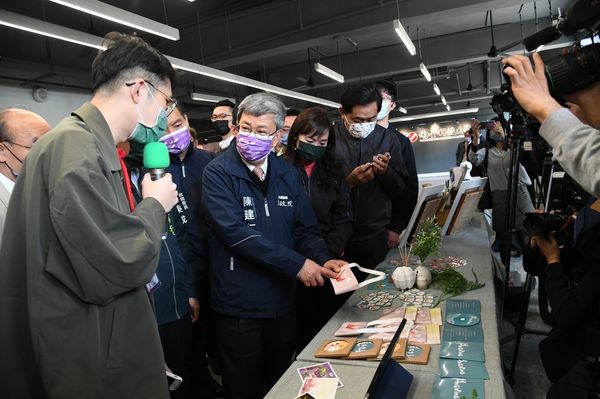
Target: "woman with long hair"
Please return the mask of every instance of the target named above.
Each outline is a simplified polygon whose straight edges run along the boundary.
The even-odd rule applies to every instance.
[[[289,130],[287,150],[285,156],[288,162],[297,167],[304,187],[313,207],[320,226],[322,235],[332,256],[340,258],[353,233],[349,189],[338,158],[335,153],[335,136],[331,127],[331,120],[326,110],[316,107],[306,109],[300,113]],[[335,296],[331,286],[328,284],[318,289],[312,288],[298,287],[297,305],[299,330],[297,347],[299,351],[306,345],[342,304],[341,298]]]

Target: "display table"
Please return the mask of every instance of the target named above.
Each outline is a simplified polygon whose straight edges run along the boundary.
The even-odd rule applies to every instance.
[[[505,398],[500,354],[497,317],[497,308],[493,277],[493,268],[488,235],[482,214],[475,214],[467,230],[454,236],[444,236],[441,252],[442,256],[453,256],[467,259],[468,265],[457,269],[469,280],[474,279],[471,269],[475,271],[480,282],[484,282],[486,287],[459,295],[456,299],[478,299],[481,303],[481,321],[484,333],[485,363],[491,379],[485,381],[485,397],[489,399]],[[300,388],[301,381],[296,369],[301,366],[329,361],[344,384],[352,384],[352,390],[343,388],[337,392],[339,398],[363,397],[379,362],[367,361],[314,358],[314,354],[323,341],[334,337],[334,332],[346,321],[370,321],[379,318],[385,308],[378,311],[361,310],[353,307],[361,296],[374,291],[364,287],[354,293],[342,307],[297,357],[297,361],[287,371],[273,388],[267,397],[276,398],[293,398]],[[409,394],[410,398],[431,398],[433,376],[439,372],[439,345],[432,345],[428,365],[401,364],[415,377]],[[389,266],[389,259],[399,258],[398,249],[392,249],[379,267]],[[445,318],[445,301],[439,305]],[[392,307],[401,306],[400,300],[396,299]],[[426,291],[439,295],[439,290],[430,289]]]

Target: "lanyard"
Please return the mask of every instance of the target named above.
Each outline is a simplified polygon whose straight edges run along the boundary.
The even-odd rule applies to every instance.
[[[126,154],[121,148],[117,148],[117,152],[120,160],[121,169],[123,176],[123,182],[129,204],[130,210],[132,212],[134,211],[135,207],[131,185],[130,177],[125,164],[124,159]]]

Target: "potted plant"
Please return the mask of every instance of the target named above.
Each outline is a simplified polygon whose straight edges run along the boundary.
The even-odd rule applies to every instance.
[[[426,288],[431,283],[432,279],[431,272],[424,264],[426,258],[431,255],[439,255],[439,251],[442,242],[441,229],[436,223],[434,218],[430,218],[420,222],[418,231],[413,240],[412,249],[412,253],[418,256],[421,262],[421,264],[415,270],[418,288],[422,289]]]

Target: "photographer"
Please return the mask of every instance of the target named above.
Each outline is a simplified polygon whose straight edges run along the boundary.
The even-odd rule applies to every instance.
[[[495,240],[491,247],[495,251],[500,251],[507,237],[504,226],[507,215],[506,203],[508,194],[511,152],[506,150],[506,136],[500,120],[496,118],[495,123],[491,130],[489,137],[489,148],[482,148],[475,152],[471,151],[468,155],[470,161],[477,166],[483,166],[487,155],[487,171],[492,197],[492,228],[496,234]],[[511,256],[519,256],[521,252],[521,246],[519,237],[522,237],[523,223],[526,213],[534,210],[531,200],[526,187],[532,183],[523,167],[520,163],[519,166],[520,170],[517,197],[517,210],[514,221],[514,229],[519,233],[512,235],[511,250]],[[477,148],[479,144],[479,138],[474,136],[472,146]]]
[[[540,54],[533,54],[534,69],[529,58],[519,55],[512,56],[502,61],[507,66],[504,72],[510,79],[512,84],[512,92],[523,109],[541,122],[540,134],[553,148],[554,157],[561,165],[567,174],[571,175],[583,188],[596,196],[600,196],[600,174],[596,173],[600,166],[600,158],[596,157],[600,150],[600,133],[597,129],[600,125],[600,114],[597,109],[600,98],[600,81],[563,97],[570,103],[570,110],[562,107],[550,94],[546,77],[544,64]]]
[[[532,246],[539,248],[548,263],[545,269],[546,287],[549,303],[552,309],[554,320],[554,327],[549,336],[540,343],[540,354],[548,378],[555,383],[549,391],[546,398],[589,398],[590,393],[600,393],[600,367],[598,362],[600,353],[600,257],[596,248],[598,231],[600,226],[600,216],[592,204],[581,211],[577,221],[577,242],[568,252],[569,256],[568,261],[561,263],[561,251],[557,242],[552,233],[546,238],[542,236],[532,237]]]

